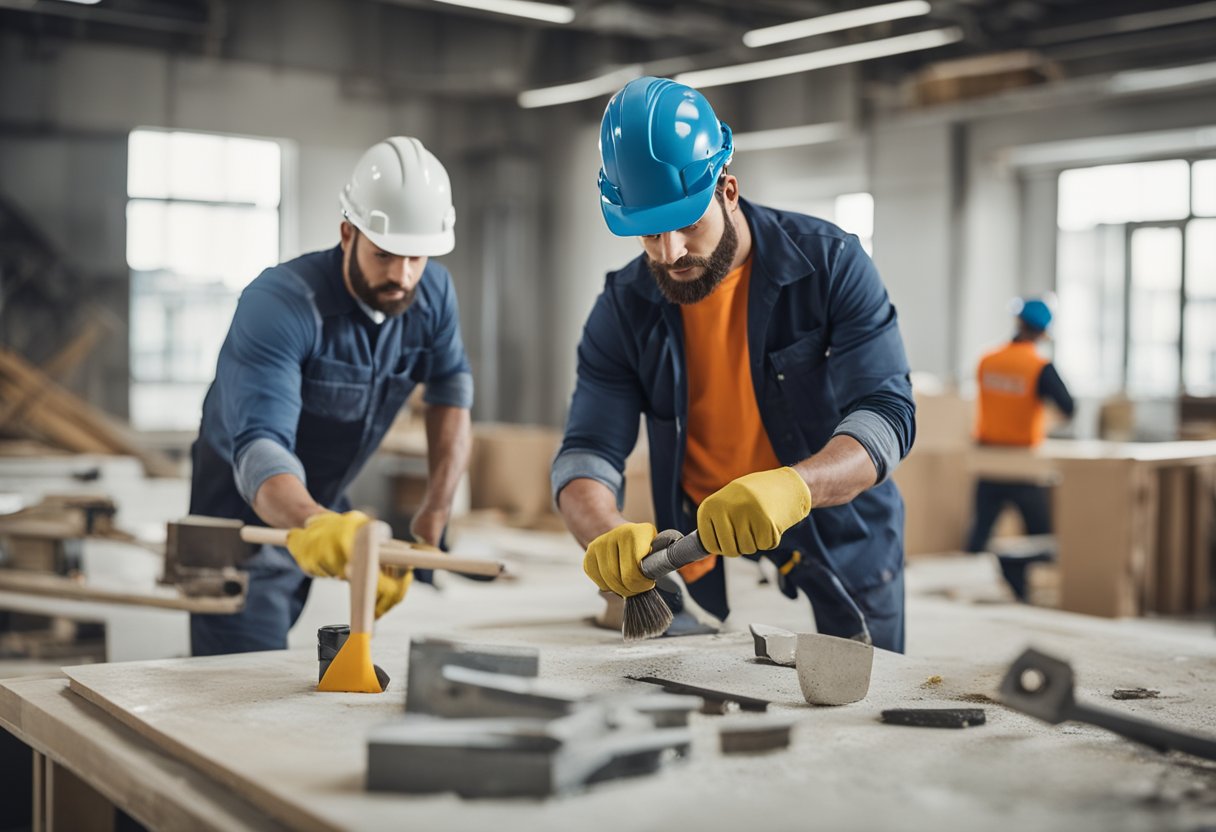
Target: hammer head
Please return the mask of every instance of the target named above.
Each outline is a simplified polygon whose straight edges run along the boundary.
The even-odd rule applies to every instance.
[[[999,688],[999,699],[1009,707],[1052,724],[1057,724],[1068,719],[1074,704],[1074,682],[1073,673],[1068,663],[1032,649],[1027,649],[1011,666]]]
[[[244,524],[240,520],[192,515],[168,524],[166,548],[166,572],[176,574],[178,568],[193,569],[221,569],[240,566],[254,553],[254,546],[241,540],[240,531]]]

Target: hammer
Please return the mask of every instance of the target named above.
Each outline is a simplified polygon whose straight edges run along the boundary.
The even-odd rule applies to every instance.
[[[1030,648],[1014,661],[1000,685],[1000,699],[1006,706],[1052,724],[1072,720],[1100,727],[1162,752],[1176,750],[1210,760],[1216,760],[1216,738],[1186,733],[1163,725],[1113,711],[1077,702],[1074,697],[1074,675],[1071,666],[1065,661]]]
[[[167,550],[170,560],[178,567],[221,569],[240,565],[250,553],[248,544],[286,546],[288,530],[245,525],[238,520],[191,515],[169,524]],[[407,542],[386,538],[378,542],[379,564],[393,567],[435,569],[496,578],[501,575],[506,567],[498,561],[448,556]]]

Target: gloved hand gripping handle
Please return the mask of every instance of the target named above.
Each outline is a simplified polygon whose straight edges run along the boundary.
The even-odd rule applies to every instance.
[[[694,531],[665,548],[647,556],[640,563],[641,570],[646,577],[652,580],[656,580],[684,566],[712,555],[701,544],[698,533]]]

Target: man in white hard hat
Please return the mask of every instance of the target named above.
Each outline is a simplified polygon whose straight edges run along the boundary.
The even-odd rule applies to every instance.
[[[192,615],[192,649],[195,656],[282,648],[306,600],[312,576],[343,577],[357,528],[370,518],[350,508],[345,491],[377,447],[415,385],[425,384],[429,474],[427,495],[410,526],[415,539],[437,546],[447,523],[456,486],[468,463],[473,383],[460,332],[454,287],[446,268],[428,259],[453,250],[455,213],[447,174],[442,164],[415,138],[391,137],[365,152],[341,194],[340,244],[267,269],[243,291],[219,357],[216,376],[205,400],[199,438],[194,444],[190,513],[293,529],[286,549],[263,546],[243,565],[250,577],[246,606],[238,615]],[[413,575],[381,574],[376,599],[377,618],[402,600]]]

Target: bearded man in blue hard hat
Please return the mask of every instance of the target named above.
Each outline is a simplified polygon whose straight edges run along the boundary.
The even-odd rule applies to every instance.
[[[1073,399],[1051,360],[1039,352],[1038,346],[1046,337],[1054,315],[1044,299],[1032,298],[1015,302],[1016,332],[1011,342],[984,355],[977,369],[978,395],[976,439],[981,445],[1032,448],[1042,443],[1047,434],[1047,404],[1052,404],[1067,419],[1075,412]],[[976,554],[986,550],[995,523],[1006,505],[1018,509],[1027,535],[1034,537],[1051,534],[1050,489],[1038,482],[981,477],[976,482],[974,519],[965,550]],[[1027,598],[1026,570],[1030,564],[1052,559],[1050,546],[1022,552],[1000,554],[998,558],[1005,579],[1019,601]]]
[[[608,277],[579,343],[577,382],[561,447],[552,467],[552,493],[568,526],[585,550],[584,570],[603,592],[628,597],[656,586],[638,568],[658,534],[655,525],[629,522],[621,515],[624,463],[638,436],[639,416],[645,416],[649,441],[652,492],[658,526],[698,534],[713,555],[768,558],[776,565],[781,589],[790,597],[808,596],[818,630],[902,652],[904,644],[903,505],[890,475],[914,442],[914,406],[896,313],[873,264],[856,237],[821,219],[767,208],[742,199],[739,180],[728,172],[733,150],[731,131],[698,91],[670,80],[645,76],[629,83],[609,101],[601,127],[600,205],[611,233],[638,238],[644,253]],[[729,613],[723,558],[713,557],[681,569],[682,581],[657,586],[676,614],[670,634],[698,631],[705,620],[687,616],[691,608],[723,620]]]
[[[306,600],[312,576],[344,577],[357,529],[370,519],[351,507],[345,491],[373,453],[415,386],[425,384],[429,475],[427,493],[410,526],[416,540],[436,546],[441,540],[459,479],[467,466],[471,441],[472,376],[461,338],[454,288],[448,271],[432,259],[453,250],[455,214],[448,175],[440,161],[415,138],[392,136],[362,155],[339,197],[342,211],[339,245],[267,269],[243,290],[218,360],[216,377],[205,400],[199,437],[192,449],[191,513],[292,529],[286,549],[263,545],[243,566],[250,574],[245,608],[236,615],[192,615],[192,651],[198,655],[281,649]],[[403,599],[413,574],[385,571],[379,578],[375,608],[377,618]]]

